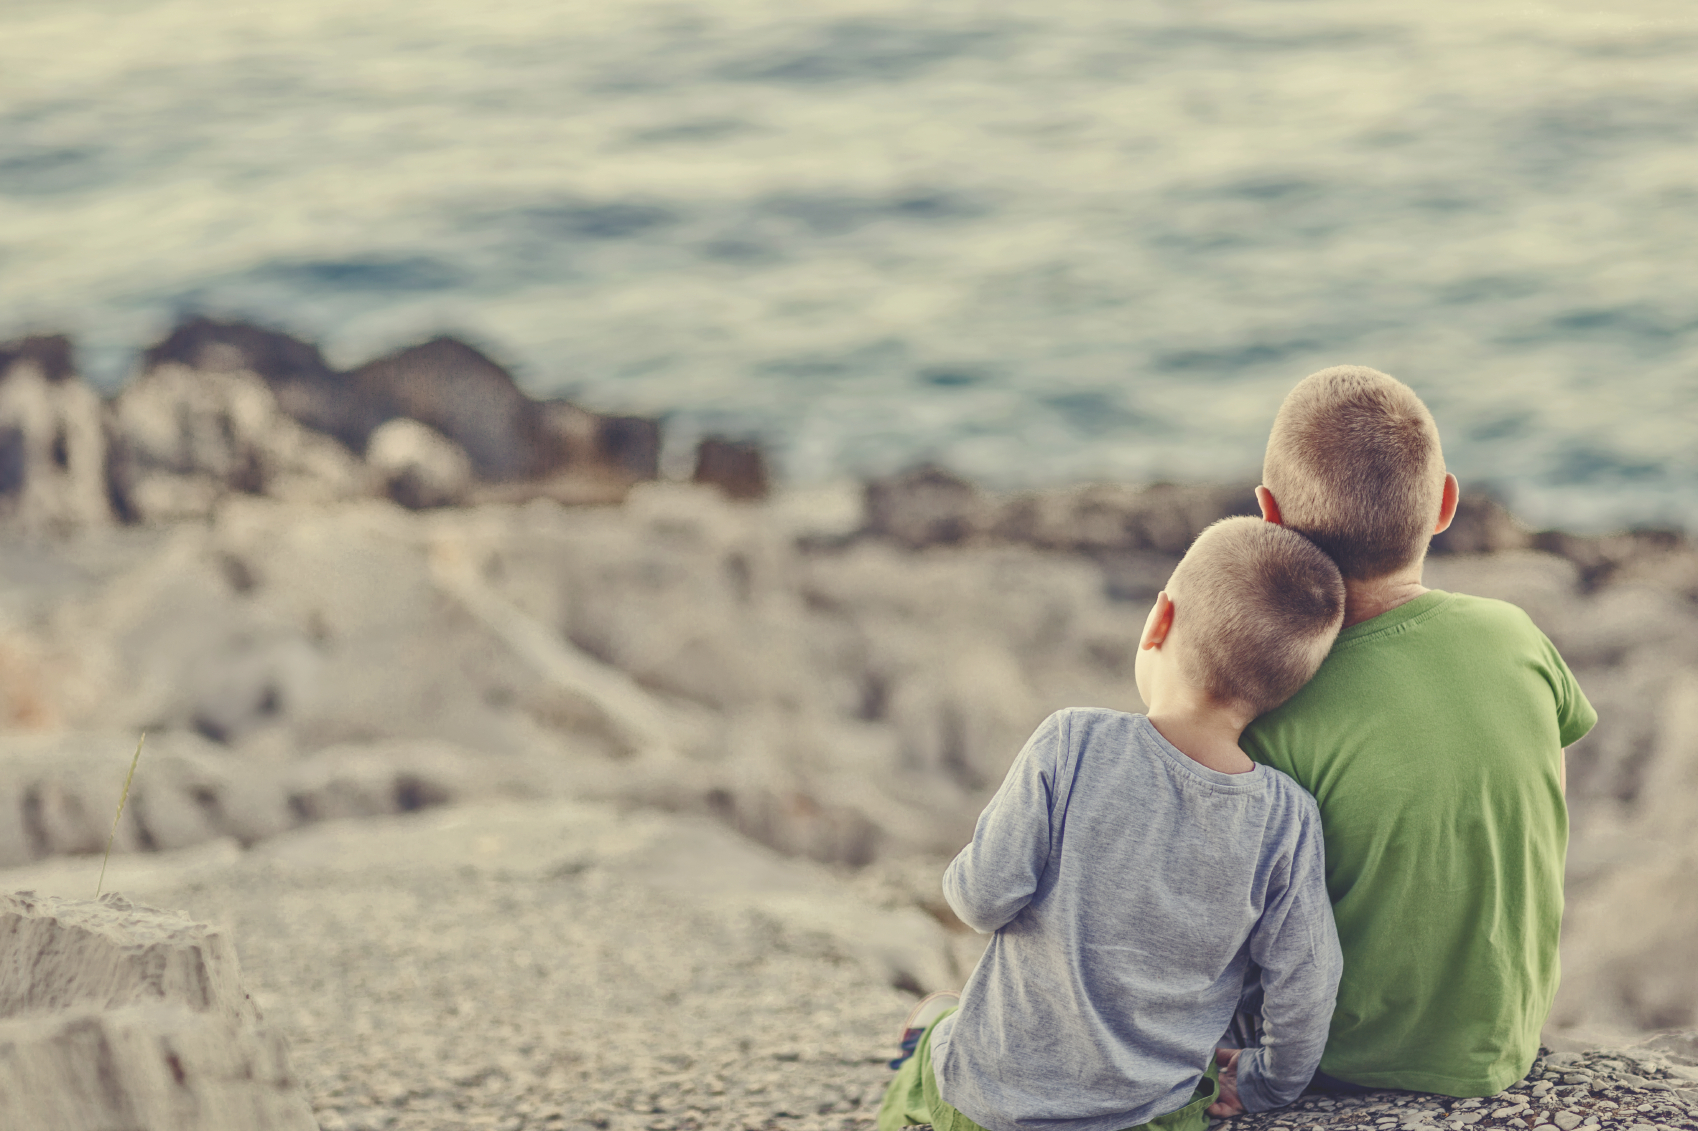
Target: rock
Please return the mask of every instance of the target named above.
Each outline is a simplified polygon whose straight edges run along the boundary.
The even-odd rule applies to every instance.
[[[631,482],[658,478],[661,437],[658,421],[640,416],[600,415],[565,401],[549,400],[537,405],[541,450],[538,474],[602,475]]]
[[[959,544],[974,536],[985,520],[983,500],[975,485],[935,465],[925,465],[890,478],[869,481],[865,488],[865,532],[914,548],[940,544]]]
[[[1533,542],[1533,534],[1515,519],[1498,500],[1486,494],[1464,493],[1459,500],[1457,511],[1449,528],[1432,539],[1429,551],[1432,555],[1497,553],[1528,548]]]
[[[379,477],[387,495],[403,506],[416,510],[456,504],[465,497],[473,479],[472,464],[463,449],[430,427],[409,418],[397,418],[383,424],[373,431],[366,448],[366,463]]]
[[[423,423],[463,448],[477,477],[490,484],[533,483],[528,490],[498,496],[512,502],[540,494],[560,497],[604,482],[618,485],[621,494],[632,482],[655,477],[658,468],[659,424],[639,417],[603,416],[560,401],[536,402],[519,389],[509,372],[480,352],[454,338],[440,337],[364,364],[348,375],[348,380],[367,395],[392,407],[394,413]],[[567,484],[547,482],[566,477]]]
[[[728,498],[742,500],[760,500],[767,496],[770,488],[763,451],[758,444],[711,437],[702,440],[698,445],[692,482],[718,487]]]
[[[322,433],[310,430],[280,410],[270,389],[259,376],[244,370],[196,370],[171,362],[155,365],[122,391],[112,404],[113,432],[109,474],[121,516],[143,522],[206,517],[223,498],[232,494],[263,494],[286,501],[322,502],[355,496],[368,490],[364,469],[343,446]]]
[[[176,1006],[150,1005],[100,1012],[84,1009],[45,1017],[0,1021],[0,1125],[19,1128],[51,1128],[57,1131],[280,1131],[317,1131],[318,1125],[290,1065],[283,1036],[270,1029],[250,1030]]]
[[[1559,531],[1543,531],[1532,536],[1531,544],[1534,548],[1567,558],[1578,567],[1583,588],[1591,591],[1620,576],[1650,576],[1666,583],[1677,578],[1688,583],[1698,582],[1698,555],[1682,533],[1673,530],[1644,529],[1602,536],[1581,536]],[[1686,590],[1688,597],[1698,593],[1698,587]]]
[[[333,436],[353,452],[364,451],[370,432],[397,412],[385,399],[330,368],[316,347],[283,333],[240,322],[223,322],[198,316],[185,319],[163,340],[144,353],[143,372],[169,364],[206,372],[246,372],[258,376],[270,389],[280,410],[306,427]]]
[[[105,1010],[147,1002],[168,1002],[244,1024],[252,1024],[258,1017],[241,986],[236,953],[225,935],[177,913],[135,906],[123,897],[109,893],[96,902],[0,892],[0,1019],[57,1012],[83,1005]]]
[[[242,986],[234,950],[225,936],[182,915],[141,907],[111,893],[94,902],[44,898],[25,892],[0,895],[0,1118],[6,1127],[51,1127],[58,1131],[103,1131],[114,1126],[150,1131],[309,1131],[317,1125],[293,1075],[281,1036],[265,1028]]]
[[[1179,486],[1163,483],[1142,487],[1114,484],[1092,484],[1087,486],[1014,496],[1001,505],[991,528],[998,538],[1071,552],[1151,552],[1178,558],[1203,529],[1220,518],[1257,513],[1253,489],[1246,487]]]
[[[284,776],[290,810],[302,822],[415,811],[485,794],[490,771],[484,760],[442,743],[389,742],[331,746],[288,768]]]
[[[109,523],[112,518],[106,483],[106,443],[102,404],[97,394],[73,374],[69,340],[62,337],[35,337],[0,345],[0,519],[32,531],[67,530]]]
[[[495,482],[530,478],[542,471],[537,405],[519,389],[508,371],[471,346],[450,337],[440,337],[363,364],[349,374],[349,381],[366,395],[392,406],[395,413],[423,423],[458,444],[465,451],[479,477]]]

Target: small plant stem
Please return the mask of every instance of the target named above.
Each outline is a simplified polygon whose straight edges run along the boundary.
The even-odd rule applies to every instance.
[[[119,821],[125,806],[133,778],[147,733],[143,731],[141,735],[127,775],[109,836],[94,898],[98,899],[103,885],[104,875]]]

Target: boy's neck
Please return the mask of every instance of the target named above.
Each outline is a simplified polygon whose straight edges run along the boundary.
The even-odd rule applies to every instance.
[[[1151,703],[1146,716],[1162,737],[1187,757],[1211,769],[1228,774],[1244,773],[1254,769],[1254,764],[1238,745],[1238,740],[1252,718],[1246,709],[1200,702],[1162,703]]]
[[[1411,567],[1387,576],[1364,581],[1345,578],[1346,598],[1343,628],[1373,619],[1430,591],[1422,584],[1424,562],[1419,561]]]

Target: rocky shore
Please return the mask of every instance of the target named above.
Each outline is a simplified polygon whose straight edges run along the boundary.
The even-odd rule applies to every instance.
[[[0,344],[0,888],[86,897],[138,730],[149,742],[117,834],[108,889],[233,928],[254,999],[284,1034],[322,1127],[864,1127],[893,1025],[915,992],[960,984],[982,944],[942,906],[935,881],[1027,733],[1049,710],[1084,702],[1136,711],[1131,646],[1150,600],[1197,529],[1254,504],[1246,486],[1097,485],[998,495],[931,466],[860,486],[775,490],[759,447],[726,438],[703,441],[689,482],[659,478],[660,424],[527,397],[496,363],[447,338],[337,373],[307,343],[252,326],[191,320],[146,353],[136,379],[108,400],[81,382],[63,338]],[[1244,1126],[1580,1126],[1688,1126],[1690,1046],[1637,1043],[1698,1024],[1698,971],[1685,961],[1698,921],[1698,551],[1677,531],[1586,537],[1525,529],[1491,500],[1472,498],[1428,563],[1429,585],[1512,600],[1527,609],[1573,665],[1603,721],[1570,755],[1571,844],[1562,992],[1546,1040],[1562,1048],[1518,1088],[1483,1104],[1379,1096],[1246,1119]]]

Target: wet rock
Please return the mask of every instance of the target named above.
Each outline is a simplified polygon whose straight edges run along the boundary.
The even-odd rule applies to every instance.
[[[389,497],[409,509],[422,509],[452,505],[464,499],[473,479],[472,465],[464,450],[440,433],[417,421],[399,417],[374,429],[366,448],[366,462],[378,477]]]
[[[449,337],[440,337],[363,364],[349,374],[349,381],[364,394],[392,406],[395,413],[423,423],[463,448],[480,478],[496,482],[529,478],[542,470],[537,404],[519,389],[508,371],[468,344]]]
[[[758,443],[710,437],[698,443],[693,483],[715,486],[729,498],[741,500],[761,500],[768,495],[770,488],[764,454]]]
[[[308,1131],[315,1127],[309,1106],[293,1074],[282,1037],[264,1026],[241,983],[235,952],[226,936],[185,916],[137,906],[111,893],[96,901],[41,898],[27,892],[0,896],[0,1121],[6,1127],[51,1127],[58,1131],[101,1131],[112,1126],[161,1131]]]
[[[73,374],[69,340],[62,337],[35,337],[0,345],[0,519],[33,531],[66,530],[111,522],[112,515],[106,488],[106,443],[102,406],[98,395]]]
[[[351,381],[328,366],[317,347],[280,332],[245,323],[195,316],[180,322],[165,339],[144,353],[143,371],[169,364],[211,373],[247,372],[256,375],[269,387],[280,410],[306,427],[333,436],[353,452],[363,451],[372,430],[397,412],[380,394]]]

